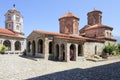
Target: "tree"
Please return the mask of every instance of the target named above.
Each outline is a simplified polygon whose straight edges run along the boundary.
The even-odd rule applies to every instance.
[[[109,53],[109,55],[113,53],[112,52],[117,50],[117,46],[113,45],[109,45],[105,46],[106,47],[102,50],[106,53]]]
[[[6,46],[4,44],[1,48],[0,52],[3,54],[4,54],[6,50]]]
[[[118,44],[117,47],[117,51],[116,51],[119,56],[120,54],[120,44]]]

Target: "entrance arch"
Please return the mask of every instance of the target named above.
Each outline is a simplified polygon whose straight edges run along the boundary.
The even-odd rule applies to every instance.
[[[56,48],[56,60],[59,60],[59,45],[57,43]]]
[[[78,46],[78,56],[83,56],[82,45],[80,43]]]
[[[33,56],[35,56],[36,50],[35,51],[36,47],[35,42],[34,40],[32,43],[32,52]]]
[[[76,48],[74,44],[71,44],[70,49],[70,59],[71,61],[76,60]]]
[[[43,53],[43,41],[44,40],[40,39],[38,41],[38,53]]]
[[[16,41],[15,44],[15,50],[21,50],[21,43],[18,41]]]
[[[61,45],[61,50],[62,58],[63,62],[65,59],[65,48],[64,44]]]
[[[52,45],[53,47],[52,42],[53,41],[49,42],[49,54],[52,54]]]
[[[11,51],[11,42],[9,40],[5,40],[3,43],[3,45],[7,46],[6,47],[6,51]]]
[[[31,43],[30,40],[27,44],[27,50],[29,54],[31,51]]]
[[[97,53],[97,46],[95,46],[95,56]]]

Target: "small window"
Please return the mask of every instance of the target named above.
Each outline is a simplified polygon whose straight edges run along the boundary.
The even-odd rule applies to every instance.
[[[16,16],[16,21],[19,22],[20,21],[20,17],[18,16]]]
[[[11,16],[8,16],[8,20],[11,20]]]
[[[18,26],[17,24],[16,29],[19,30],[19,25]]]

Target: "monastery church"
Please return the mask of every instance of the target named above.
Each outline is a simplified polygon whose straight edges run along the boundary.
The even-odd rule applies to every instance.
[[[5,28],[0,28],[0,50],[2,46],[5,45],[6,47],[6,52],[5,53],[11,54],[15,54],[22,53],[24,50],[24,41],[25,37],[24,39],[23,26],[23,17],[19,11],[17,10],[16,9],[14,4],[14,7],[12,9],[8,10],[6,14],[5,15]]]
[[[31,32],[26,39],[26,55],[36,57],[38,57],[49,60],[68,61],[75,61],[83,59],[81,58],[86,58],[91,56],[98,55],[98,56],[102,54],[103,52],[103,47],[104,49],[105,45],[112,44],[116,44],[116,39],[112,38],[112,32],[113,28],[102,24],[102,12],[98,10],[94,10],[90,12],[88,12],[87,16],[88,24],[83,27],[83,28],[79,30],[78,25],[79,27],[79,22],[80,18],[79,18],[75,15],[73,13],[69,12],[59,18],[59,33],[42,31],[40,30],[35,30]],[[7,46],[6,47],[6,53],[13,54],[22,53],[24,50],[24,43],[25,37],[24,39],[23,24],[23,17],[19,11],[15,8],[15,4],[12,9],[8,10],[6,14],[5,15],[5,28],[0,28],[0,50],[3,45]]]
[[[75,15],[73,13],[69,12],[59,18],[59,33],[42,31],[40,30],[36,30],[32,31],[30,35],[27,37],[26,42],[26,47],[27,55],[31,56],[38,57],[49,60],[67,61],[74,61],[81,60],[81,59],[96,55],[100,56],[103,52],[103,47],[104,49],[105,45],[111,44],[115,44],[116,43],[116,39],[113,39],[112,36],[112,32],[113,28],[109,26],[102,24],[102,12],[98,10],[94,10],[90,12],[88,12],[87,16],[88,24],[83,27],[83,28],[79,30],[78,25],[79,27],[79,22],[80,18],[79,18]]]

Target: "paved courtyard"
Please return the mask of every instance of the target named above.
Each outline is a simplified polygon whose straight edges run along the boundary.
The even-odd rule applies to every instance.
[[[59,62],[43,60],[38,58],[26,58],[19,55],[7,54],[9,55],[0,55],[0,80],[25,80],[23,79],[32,80],[120,80],[120,59],[114,59],[107,61],[97,62],[85,61],[81,61],[63,62]]]

